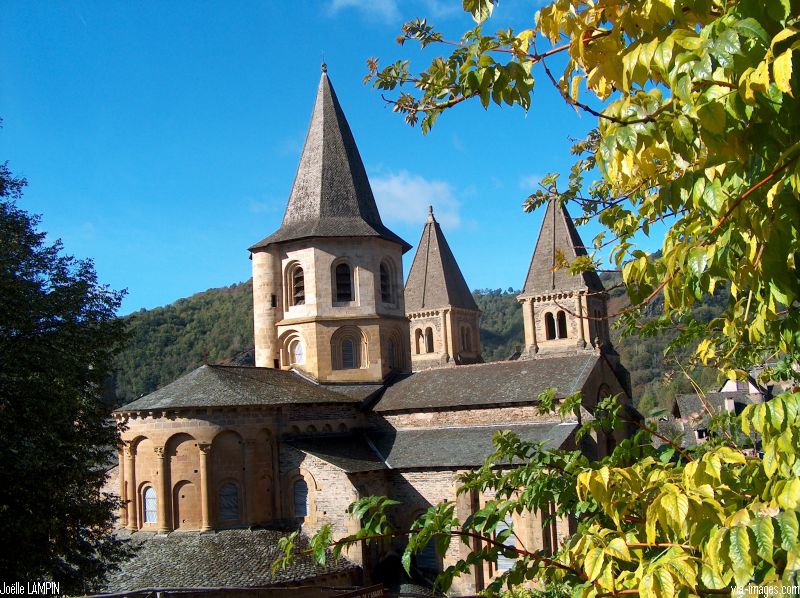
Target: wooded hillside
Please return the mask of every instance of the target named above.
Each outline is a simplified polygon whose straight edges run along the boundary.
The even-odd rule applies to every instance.
[[[253,322],[251,281],[224,288],[207,290],[163,307],[140,311],[128,316],[130,339],[125,349],[119,356],[114,382],[117,404],[124,404],[163,386],[207,361],[211,363],[227,360],[253,347]],[[614,343],[631,375],[634,399],[645,414],[658,407],[667,407],[677,393],[692,392],[692,384],[677,364],[676,357],[683,362],[690,352],[688,347],[665,357],[664,349],[671,337],[642,338],[636,337],[621,338],[614,330]],[[478,289],[472,294],[482,312],[481,327],[482,353],[486,361],[504,360],[524,345],[522,313],[516,298],[519,290]],[[609,313],[614,314],[628,304],[622,288],[612,288],[618,281],[616,275],[604,275],[604,282],[610,290]],[[720,313],[725,298],[721,296],[694,308],[693,317],[706,320]],[[702,388],[712,387],[715,381],[711,372],[699,370],[691,374]],[[657,303],[654,314],[661,308]]]

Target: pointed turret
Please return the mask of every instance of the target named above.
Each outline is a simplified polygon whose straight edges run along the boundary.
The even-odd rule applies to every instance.
[[[311,120],[301,158],[280,229],[250,248],[252,250],[276,243],[312,237],[378,237],[400,244],[404,252],[410,249],[410,245],[386,227],[382,223],[366,172],[353,136],[327,73],[324,63]]]
[[[308,134],[280,229],[250,248],[253,265],[255,358],[256,366],[300,370],[321,383],[380,383],[393,372],[410,370],[409,334],[402,293],[402,255],[411,246],[383,225],[356,143],[323,65]]]
[[[434,217],[432,207],[429,207],[429,212],[408,278],[405,288],[405,298],[406,312],[415,312],[433,308],[453,307],[477,311],[478,308],[439,224]]]
[[[412,365],[415,370],[447,364],[452,357],[456,364],[482,362],[480,354],[479,325],[480,312],[439,224],[436,220],[431,206],[427,218],[405,288],[405,299],[406,313],[411,321]]]
[[[566,268],[558,268],[559,253],[568,263],[588,254],[574,224],[565,207],[551,200],[547,205],[523,290],[518,298],[523,307],[523,316],[526,344],[525,354],[530,356],[540,352],[572,352],[588,348],[599,348],[609,343],[605,288],[595,271],[572,275]]]
[[[559,206],[552,199],[547,205],[540,232],[534,251],[522,295],[534,295],[555,290],[576,290],[581,289],[599,292],[605,290],[596,272],[588,272],[573,276],[564,268],[556,269],[557,257],[560,252],[569,263],[579,256],[588,255],[573,221],[563,205]]]

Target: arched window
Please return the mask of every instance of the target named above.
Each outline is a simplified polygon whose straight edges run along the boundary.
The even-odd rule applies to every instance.
[[[342,365],[342,369],[353,369],[357,367],[356,362],[356,354],[353,339],[347,338],[342,341],[341,346]]]
[[[470,328],[466,328],[466,340],[465,347],[467,351],[471,351],[473,350],[471,338],[471,330]]]
[[[304,479],[299,479],[294,482],[293,489],[293,509],[294,517],[298,518],[303,517],[307,517],[309,513],[309,506],[308,485]]]
[[[240,516],[239,497],[238,487],[233,483],[229,482],[221,486],[219,490],[219,518],[223,521],[234,521],[239,520]]]
[[[434,349],[433,334],[432,330],[430,327],[425,330],[425,337],[426,353],[433,353]]]
[[[381,299],[383,303],[392,304],[396,302],[395,300],[393,268],[385,261],[380,264],[379,272],[380,278],[380,283]]]
[[[331,340],[331,353],[333,369],[340,370],[361,368],[363,364],[367,359],[365,349],[365,341],[361,332],[357,327],[348,326],[340,329],[334,334]]]
[[[497,561],[497,572],[503,572],[512,568],[516,559],[507,557],[502,554],[498,554]],[[498,538],[502,532],[511,529],[512,525],[511,517],[507,515],[505,520],[498,523],[495,529],[495,537]],[[505,546],[516,548],[516,538],[512,532],[504,539],[500,539]]]
[[[421,329],[417,329],[415,332],[415,351],[416,355],[421,353],[421,349],[423,345],[423,333]]]
[[[349,302],[353,301],[353,279],[351,266],[345,263],[339,263],[335,268],[335,296],[337,302]]]
[[[288,279],[290,291],[289,302],[290,300],[290,305],[305,305],[304,274],[302,267],[298,264],[296,264],[290,268]]]
[[[144,523],[157,523],[157,510],[156,493],[153,487],[147,486],[143,492],[144,504]]]
[[[544,317],[545,327],[545,332],[546,340],[552,340],[556,338],[555,320],[552,313],[547,312]]]
[[[302,342],[298,339],[293,339],[289,344],[289,353],[290,363],[293,365],[300,364],[304,364],[304,356]]]
[[[567,338],[567,332],[566,315],[564,311],[559,311],[557,315],[557,329],[559,339]]]

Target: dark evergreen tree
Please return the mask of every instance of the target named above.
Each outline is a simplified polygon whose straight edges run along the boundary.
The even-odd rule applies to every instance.
[[[109,418],[109,407],[101,401],[104,380],[110,376],[114,357],[124,337],[123,322],[115,317],[122,294],[99,284],[92,262],[64,255],[61,242],[47,243],[45,233],[38,230],[39,219],[16,206],[26,181],[12,176],[6,164],[0,165],[0,526],[7,545],[0,558],[0,579],[6,582],[58,581],[61,593],[82,594],[96,587],[109,567],[126,553],[126,546],[111,534],[118,500],[101,492],[118,439],[115,423]]]

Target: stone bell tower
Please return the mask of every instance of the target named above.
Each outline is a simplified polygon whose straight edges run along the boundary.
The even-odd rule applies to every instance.
[[[436,220],[431,206],[405,288],[405,301],[406,313],[411,323],[411,358],[414,370],[452,364],[456,365],[482,362],[480,346],[480,312],[439,224]]]
[[[299,369],[321,382],[381,382],[393,371],[410,371],[409,331],[404,306],[402,278],[402,256],[411,246],[383,225],[356,143],[323,64],[322,71],[308,134],[280,229],[252,246],[256,367]]]
[[[571,274],[565,269],[556,269],[557,257],[560,253],[569,263],[579,256],[587,255],[584,245],[566,208],[552,200],[547,205],[523,290],[518,299],[522,305],[525,336],[524,357],[547,353],[566,353],[610,346],[609,331],[607,319],[607,295],[600,279],[595,272],[587,272],[576,275]]]

